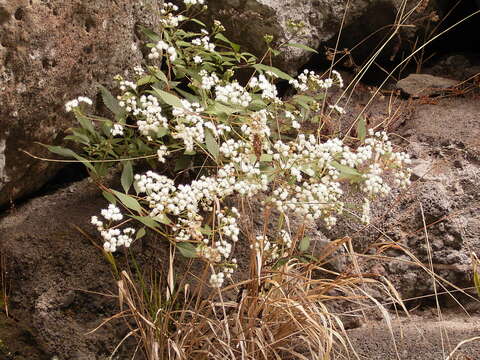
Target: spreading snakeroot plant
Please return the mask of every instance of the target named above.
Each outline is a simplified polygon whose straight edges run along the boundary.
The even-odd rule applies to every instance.
[[[209,32],[200,21],[189,17],[190,9],[200,5],[204,7],[204,1],[184,0],[186,9],[178,14],[178,7],[166,2],[161,12],[161,31],[155,32],[144,29],[151,42],[147,44],[149,65],[137,66],[129,79],[117,75],[118,96],[114,97],[107,89],[102,88],[103,101],[113,114],[113,120],[86,114],[85,107],[92,104],[88,98],[81,97],[66,104],[66,110],[73,112],[82,127],[73,129],[67,138],[81,145],[82,154],[58,147],[49,147],[52,151],[81,160],[98,180],[105,175],[108,168],[120,162],[122,166],[121,182],[124,192],[111,189],[105,190],[104,195],[112,204],[91,219],[104,241],[104,249],[109,253],[130,246],[149,230],[156,232],[173,245],[185,256],[204,259],[211,268],[210,285],[220,288],[238,266],[233,249],[240,237],[239,210],[225,205],[228,198],[257,196],[262,199],[262,206],[274,209],[283,217],[298,217],[307,222],[323,221],[327,227],[334,226],[348,203],[346,188],[355,189],[363,198],[363,205],[358,211],[358,219],[367,224],[370,220],[370,200],[388,194],[393,187],[408,186],[410,173],[406,166],[410,162],[407,154],[395,151],[386,133],[365,129],[365,123],[359,122],[358,145],[335,137],[325,138],[317,130],[302,132],[302,124],[312,121],[318,113],[327,89],[334,86],[343,86],[341,75],[334,71],[330,78],[322,78],[314,72],[306,70],[295,79],[274,67],[263,63],[223,36],[224,27],[216,21]],[[259,235],[251,246],[258,252],[266,263],[274,264],[279,258],[291,256],[295,251],[290,229],[281,227],[276,235]],[[297,92],[289,99],[280,98],[275,84],[282,79],[288,81]],[[150,167],[148,171],[134,174],[137,162]],[[250,69],[249,79],[241,81],[240,69],[243,75]],[[345,111],[336,105],[331,108],[339,115]],[[196,32],[185,30],[186,23],[194,24],[189,29],[199,28]]]

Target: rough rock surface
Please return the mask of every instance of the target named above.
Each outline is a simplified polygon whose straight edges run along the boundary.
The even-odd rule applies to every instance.
[[[453,352],[451,359],[466,360],[478,358],[480,353],[480,343],[478,339],[461,344],[462,341],[472,338],[480,332],[480,317],[476,316],[468,316],[449,313],[440,320],[434,316],[415,316],[392,322],[392,332],[385,323],[374,322],[353,330],[348,331],[348,335],[361,360],[362,359],[377,360],[433,360],[446,359]]]
[[[87,181],[83,181],[52,195],[37,198],[18,208],[12,210],[0,220],[0,252],[5,262],[9,288],[9,298],[8,305],[10,317],[27,330],[36,343],[38,354],[27,353],[25,349],[20,349],[18,355],[33,360],[51,359],[55,354],[60,359],[94,360],[109,355],[118,342],[125,334],[125,330],[120,330],[110,323],[95,333],[86,334],[99,325],[107,317],[116,313],[116,300],[99,294],[111,294],[116,292],[115,282],[108,264],[99,250],[91,242],[95,235],[88,223],[90,215],[97,213],[105,201],[99,194],[98,189]],[[14,349],[20,340],[12,339],[3,339],[9,348]],[[84,236],[78,229],[82,229],[91,239]]]
[[[479,256],[480,240],[480,145],[479,141],[480,123],[477,115],[480,110],[477,90],[466,95],[427,100],[408,100],[379,98],[365,111],[372,126],[380,122],[397,124],[389,129],[400,136],[392,136],[397,146],[412,155],[412,184],[408,191],[395,193],[390,197],[376,203],[372,224],[366,228],[346,219],[332,230],[320,229],[330,240],[349,236],[353,238],[356,250],[364,255],[359,260],[365,273],[387,278],[395,287],[403,299],[425,296],[431,300],[436,288],[441,292],[458,287],[472,287],[472,252]],[[333,264],[341,271],[352,271],[352,264]],[[358,98],[354,100],[349,109],[355,109],[354,104],[367,102]],[[399,116],[400,112],[392,109],[401,106],[405,112],[404,116]],[[437,277],[435,282],[427,270],[432,268]],[[382,112],[382,106],[392,112]],[[441,296],[448,302],[449,296]],[[356,97],[362,92],[358,88]]]
[[[141,44],[135,33],[135,26],[139,23],[152,23],[153,19],[145,2],[125,0],[100,2],[95,0],[53,0],[49,1],[27,0],[0,0],[0,206],[34,191],[43,185],[56,169],[51,163],[35,160],[22,153],[20,148],[41,156],[48,153],[34,142],[51,144],[63,137],[62,131],[73,124],[72,116],[66,116],[63,103],[82,94],[95,98],[97,92],[95,83],[107,84],[115,74],[121,73],[139,64],[142,59]]]
[[[435,95],[452,88],[458,84],[458,81],[450,79],[434,76],[427,74],[411,74],[406,77],[402,79],[397,82],[397,87],[407,94],[413,97],[418,97]]]

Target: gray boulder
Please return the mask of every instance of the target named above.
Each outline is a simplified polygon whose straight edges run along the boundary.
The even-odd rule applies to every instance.
[[[96,94],[95,83],[107,83],[115,75],[131,68],[142,61],[141,43],[135,34],[135,26],[141,22],[151,22],[152,12],[141,2],[126,0],[100,2],[95,0],[52,0],[48,1],[0,0],[0,206],[39,189],[53,174],[58,166],[31,158],[23,153],[22,149],[40,156],[49,154],[35,142],[50,144],[60,141],[64,135],[63,131],[74,123],[72,117],[66,115],[63,104],[67,101],[80,95],[85,95],[95,98]]]

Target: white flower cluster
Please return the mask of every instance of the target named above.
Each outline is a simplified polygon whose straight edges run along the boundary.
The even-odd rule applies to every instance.
[[[195,141],[198,143],[203,143],[205,137],[204,130],[204,122],[200,114],[205,110],[197,103],[191,103],[184,99],[181,102],[184,108],[173,108],[172,115],[174,116],[177,123],[175,126],[175,132],[172,134],[173,138],[182,140],[185,146],[186,151],[193,151]]]
[[[127,91],[127,89],[131,89],[135,91],[137,89],[137,85],[131,81],[121,80],[119,83],[119,87],[121,91]]]
[[[202,29],[202,34],[203,32],[204,36],[200,38],[196,38],[192,40],[192,44],[196,46],[202,46],[204,50],[212,52],[216,51],[215,50],[215,44],[210,41],[210,36],[209,38],[208,33],[206,30]]]
[[[233,82],[228,84],[224,86],[217,85],[215,88],[216,96],[216,100],[218,101],[235,105],[239,105],[247,108],[252,100],[251,96],[248,91],[237,82],[233,81]]]
[[[161,40],[152,48],[150,53],[148,56],[149,59],[156,59],[160,58],[163,54],[164,50],[168,56],[170,61],[173,62],[177,59],[178,55],[176,49],[165,42]]]
[[[110,131],[111,135],[114,136],[123,136],[124,134],[124,129],[123,125],[116,123],[118,124],[114,124],[112,129]]]
[[[328,89],[334,85],[338,85],[339,87],[343,87],[343,80],[340,74],[336,71],[332,71],[333,77],[322,79],[313,71],[305,69],[298,77],[297,79],[293,79],[288,82],[298,91],[304,92],[309,90]]]
[[[126,112],[130,113],[138,119],[137,122],[138,129],[142,135],[148,136],[151,133],[156,133],[161,127],[168,128],[168,122],[167,118],[163,116],[161,107],[156,97],[152,95],[143,95],[139,98],[127,92],[127,93],[120,97],[119,105],[124,108]]]
[[[262,74],[257,77],[252,77],[249,82],[247,86],[256,91],[258,89],[262,91],[262,98],[269,99],[273,100],[277,102],[282,102],[278,97],[278,92],[276,86],[272,83]]]
[[[336,104],[332,105],[329,105],[329,109],[330,108],[335,111],[336,111],[340,114],[342,115],[346,113],[345,109],[342,107]]]
[[[104,250],[108,252],[115,252],[119,246],[129,247],[133,241],[132,237],[135,233],[135,229],[128,227],[122,230],[111,226],[114,221],[121,221],[123,218],[119,208],[112,204],[110,204],[107,209],[100,210],[104,219],[108,221],[108,226],[105,226],[103,221],[99,220],[97,216],[92,216],[91,223],[96,226],[101,235],[104,240]]]
[[[196,5],[201,5],[205,4],[205,0],[184,0],[185,5],[189,6]]]
[[[209,90],[216,85],[219,81],[219,80],[218,76],[214,73],[209,74],[206,70],[202,70],[198,73],[201,77],[201,88],[207,90]]]
[[[171,3],[172,2],[166,2],[168,3],[163,3],[163,6],[160,12],[163,16],[160,20],[160,22],[163,26],[168,27],[174,28],[178,27],[179,23],[185,20],[186,18],[182,15],[181,14],[177,15],[172,14],[172,12],[175,12],[179,10],[178,6]]]
[[[66,103],[65,106],[66,112],[71,112],[73,109],[78,107],[82,102],[87,104],[91,106],[92,105],[92,101],[90,98],[82,96],[81,96],[76,99],[71,100]]]
[[[272,134],[268,123],[268,119],[272,117],[271,113],[264,109],[260,110],[251,114],[251,124],[244,124],[241,126],[241,130],[244,135],[250,138],[253,143],[256,139],[263,139],[268,137]]]
[[[164,158],[169,155],[168,149],[165,145],[161,145],[157,151],[157,155],[158,159],[159,162],[164,163],[166,159]]]

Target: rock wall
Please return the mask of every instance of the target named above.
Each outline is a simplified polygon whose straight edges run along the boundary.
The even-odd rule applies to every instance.
[[[74,123],[72,117],[66,115],[63,105],[69,100],[82,94],[95,98],[97,92],[95,88],[96,83],[108,84],[112,77],[127,70],[140,63],[142,59],[141,44],[136,34],[136,25],[140,23],[155,24],[147,1],[113,0],[51,0],[47,1],[31,0],[0,0],[0,206],[30,193],[42,186],[55,172],[56,167],[50,163],[36,160],[22,153],[22,149],[38,155],[47,155],[46,151],[34,142],[49,144],[57,142],[64,136],[63,131]]]

